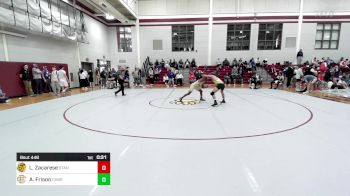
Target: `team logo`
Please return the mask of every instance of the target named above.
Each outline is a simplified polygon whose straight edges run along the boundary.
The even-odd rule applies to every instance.
[[[19,163],[17,166],[17,170],[20,172],[25,172],[26,168],[26,164],[24,163]]]
[[[19,175],[17,178],[18,183],[22,184],[25,183],[26,180],[26,176],[22,175]]]
[[[199,103],[200,103],[200,101],[195,99],[183,99],[182,101],[178,100],[175,100],[170,102],[171,104],[182,105],[195,105]]]

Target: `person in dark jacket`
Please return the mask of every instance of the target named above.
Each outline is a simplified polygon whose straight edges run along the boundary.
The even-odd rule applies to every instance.
[[[285,74],[287,79],[287,85],[286,83],[287,88],[290,87],[292,78],[293,78],[294,74],[294,70],[291,65],[292,64],[288,64],[288,66],[285,70]]]
[[[21,79],[24,85],[27,97],[28,96],[33,96],[32,83],[30,78],[30,74],[29,70],[28,65],[24,65],[24,66],[19,75],[19,76]]]
[[[124,93],[124,89],[125,75],[125,70],[124,68],[120,68],[115,75],[116,82],[117,80],[119,84],[119,91],[118,89],[115,93],[115,96],[117,96],[117,95],[120,91],[122,92],[122,96],[123,96],[127,95]]]
[[[302,64],[303,58],[303,53],[301,48],[297,54],[297,64],[300,65]]]

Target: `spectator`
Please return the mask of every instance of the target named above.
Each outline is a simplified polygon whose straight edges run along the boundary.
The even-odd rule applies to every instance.
[[[2,90],[1,84],[0,87],[0,103],[8,103],[9,102],[9,98],[7,97],[6,96],[6,92],[5,94]]]
[[[60,85],[58,75],[58,73],[55,66],[52,67],[51,78],[51,87],[54,94],[55,95],[57,96],[60,92]]]
[[[100,72],[99,68],[96,68],[95,71],[95,85],[99,86],[101,81],[100,80]]]
[[[239,65],[238,64],[238,62],[236,58],[234,58],[234,60],[232,62],[232,67],[235,66]]]
[[[83,90],[88,90],[89,83],[88,78],[88,72],[87,74],[86,70],[82,69],[81,68],[79,72],[79,76],[80,82],[81,80],[80,86],[82,89]]]
[[[94,87],[93,73],[92,69],[91,71],[90,69],[88,72],[88,79],[90,86],[89,84],[90,88],[92,88]]]
[[[263,65],[265,68],[268,64],[268,61],[266,57],[263,61]]]
[[[44,91],[45,93],[49,93],[51,91],[50,78],[50,73],[47,68],[47,66],[43,66],[42,77],[44,81]]]
[[[184,68],[184,63],[181,58],[178,63],[179,65],[180,70],[181,69]]]
[[[168,72],[168,76],[169,82],[168,83],[170,87],[175,87],[175,81],[174,83],[175,79],[175,75],[173,71],[169,70]]]
[[[191,67],[193,68],[197,66],[194,58],[193,58],[191,62]]]
[[[146,72],[144,68],[140,68],[142,69],[139,69],[138,74],[141,80],[141,82],[144,89],[146,86]]]
[[[256,61],[256,66],[259,67],[261,66],[260,58],[258,57]]]
[[[316,84],[317,78],[317,77],[313,75],[306,75],[304,76],[304,80],[306,83],[306,89],[303,91],[306,91],[302,93],[305,94],[312,92],[315,82]]]
[[[183,75],[180,71],[179,73],[177,73],[175,77],[176,81],[176,85],[184,86],[183,85]]]
[[[340,65],[340,68],[348,68],[348,59],[344,59],[346,60],[342,60],[339,65]]]
[[[163,79],[163,81],[167,88],[168,87],[169,87],[168,83],[169,85],[169,78],[167,74],[164,74]]]
[[[224,76],[224,82],[226,85],[230,85],[231,83],[231,79],[229,73],[226,72]]]
[[[159,77],[160,69],[156,67],[154,67],[154,80],[157,81],[158,81]]]
[[[234,85],[236,84],[236,80],[240,80],[242,83],[242,78],[240,72],[238,71],[240,71],[238,66],[236,65],[234,66],[233,67],[231,71],[231,83],[232,81]]]
[[[222,66],[230,66],[230,63],[227,58],[225,58],[222,64],[224,65]]]
[[[294,75],[294,70],[291,64],[289,63],[287,67],[285,68],[284,72],[287,78],[287,81],[286,86],[287,88],[291,87],[291,81]]]
[[[216,66],[221,66],[222,64],[220,60],[220,58],[218,58],[216,64]]]
[[[134,86],[137,87],[141,85],[141,80],[138,73],[138,68],[135,68],[135,71],[132,72],[132,76],[134,81]]]
[[[189,60],[187,59],[186,58],[185,64],[185,68],[190,68],[190,64],[191,64]]]
[[[36,95],[41,94],[42,94],[42,71],[39,69],[37,64],[33,64],[32,73],[35,84],[35,89],[36,89],[35,93]]]
[[[154,85],[154,71],[153,67],[150,67],[148,71],[149,83],[150,81],[150,87],[153,87]]]
[[[24,85],[27,97],[28,96],[33,96],[32,84],[31,83],[30,76],[29,72],[28,65],[24,65],[24,66],[19,75],[19,76],[21,79]]]
[[[105,67],[100,73],[101,83],[101,88],[106,88],[106,85],[107,75]]]
[[[343,76],[340,76],[338,82],[334,84],[333,84],[331,88],[334,89],[334,88],[341,89],[346,89],[348,86],[347,82],[345,81]]]
[[[160,63],[161,67],[164,68],[165,66],[165,62],[163,58]]]
[[[296,86],[296,91],[301,91],[301,82],[303,75],[304,77],[303,71],[301,67],[296,67],[295,70]]]
[[[284,75],[283,77],[282,72],[279,72],[277,76],[270,84],[270,88],[271,90],[274,83],[276,85],[274,89],[276,89],[280,86],[278,85],[283,85],[284,81]]]
[[[250,88],[253,89],[258,89],[258,85],[260,88],[261,84],[261,81],[260,76],[256,73],[258,72],[253,72],[253,74],[250,79]]]
[[[250,64],[253,71],[254,71],[258,70],[256,69],[256,65],[254,57],[251,59],[250,60],[249,64]]]
[[[300,65],[302,64],[303,58],[303,53],[301,48],[297,54],[297,64]]]
[[[59,69],[58,74],[57,72],[58,78],[62,92],[65,93],[68,89],[69,87],[68,78],[66,74],[66,72],[63,68],[63,66],[60,66]]]

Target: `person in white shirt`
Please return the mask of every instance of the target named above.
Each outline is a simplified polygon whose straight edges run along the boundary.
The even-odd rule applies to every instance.
[[[58,71],[57,71],[55,66],[52,67],[51,78],[51,86],[54,94],[57,95],[60,93],[60,87],[58,75]]]
[[[220,58],[218,58],[216,64],[217,66],[221,66],[222,64],[220,60]]]
[[[89,83],[88,78],[88,74],[86,70],[81,69],[79,73],[79,78],[81,81],[81,86],[83,90],[88,90]]]
[[[175,77],[176,81],[176,85],[178,85],[182,86],[183,84],[183,76],[181,72],[177,73]]]
[[[295,69],[296,86],[296,91],[300,91],[301,89],[301,81],[303,77],[304,73],[303,75],[303,71],[301,67],[298,68],[297,66]]]
[[[168,83],[169,81],[169,79],[166,73],[163,77],[163,81],[166,86],[169,87]]]
[[[63,68],[63,66],[60,66],[59,69],[60,69],[57,73],[60,85],[61,88],[63,93],[64,93],[68,90],[69,86],[68,82],[68,78],[66,74],[66,72]]]

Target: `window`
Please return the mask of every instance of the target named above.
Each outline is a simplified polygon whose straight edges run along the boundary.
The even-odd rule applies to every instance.
[[[317,23],[316,38],[315,45],[315,49],[338,49],[340,32],[340,23],[333,23],[329,24],[325,23],[319,23],[318,25]]]
[[[278,23],[276,24],[260,24],[259,26],[258,45],[258,50],[277,50],[281,49],[281,45],[282,35],[283,24],[282,23]]]
[[[249,50],[250,42],[250,37],[251,25],[249,24],[229,24],[227,27],[227,41],[226,50],[230,51],[231,50]]]
[[[193,25],[190,25],[186,26],[172,26],[172,51],[194,51],[194,27]]]
[[[118,48],[119,52],[132,52],[132,40],[131,27],[117,27],[118,31],[117,33],[118,39]]]

